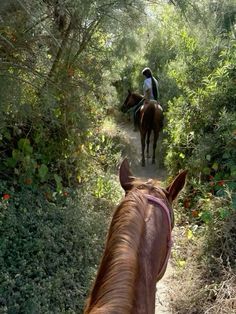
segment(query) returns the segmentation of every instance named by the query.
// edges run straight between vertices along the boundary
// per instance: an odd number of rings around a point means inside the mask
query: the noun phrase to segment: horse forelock
[[[163,195],[163,191],[165,191],[165,189],[161,187],[161,181],[154,179],[149,179],[145,182],[143,182],[143,180],[139,178],[134,178],[132,182],[132,187],[139,190],[146,190],[147,193],[149,193],[153,191],[155,191],[155,193],[159,195],[156,195],[159,197],[160,195],[159,194]],[[132,191],[134,191],[133,189]]]

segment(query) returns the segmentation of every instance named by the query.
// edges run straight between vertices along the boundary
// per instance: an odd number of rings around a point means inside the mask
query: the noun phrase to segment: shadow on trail
[[[140,135],[139,131],[135,132],[133,130],[133,126],[131,122],[121,122],[119,126],[120,131],[125,139],[126,142],[129,147],[128,151],[125,153],[128,158],[134,175],[143,179],[150,179],[148,178],[156,179],[163,182],[166,178],[166,171],[163,164],[162,141],[163,136],[162,132],[159,138],[157,143],[156,154],[156,164],[152,164],[151,158],[146,158],[146,166],[144,167],[141,166],[141,142]],[[152,154],[153,135],[151,135],[150,142],[150,154]]]

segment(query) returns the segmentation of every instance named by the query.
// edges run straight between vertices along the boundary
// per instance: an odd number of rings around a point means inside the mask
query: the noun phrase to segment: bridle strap
[[[168,221],[170,233],[171,235],[172,227],[171,229],[172,224],[172,220],[171,218],[169,209],[165,203],[160,199],[152,195],[145,194],[145,196],[147,199],[155,204],[159,205],[164,211],[166,214]]]
[[[145,196],[147,199],[149,201],[160,207],[165,213],[167,217],[169,229],[168,239],[167,248],[167,254],[164,262],[158,275],[158,276],[161,275],[166,267],[170,256],[172,244],[171,234],[172,230],[172,220],[171,218],[169,209],[165,203],[160,199],[152,195],[145,194]]]

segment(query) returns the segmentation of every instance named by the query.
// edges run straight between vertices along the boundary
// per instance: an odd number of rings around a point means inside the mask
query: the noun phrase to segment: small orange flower
[[[3,197],[4,200],[6,200],[10,199],[10,194],[4,194]]]
[[[32,183],[32,179],[30,178],[26,178],[24,181],[25,184],[27,185],[31,185]]]
[[[74,75],[74,69],[70,67],[69,67],[67,71],[68,76],[71,77]]]
[[[214,186],[214,182],[212,181],[211,180],[209,184],[211,185],[209,186]]]
[[[63,194],[66,198],[68,196],[68,192],[64,191]]]
[[[49,192],[45,192],[45,196],[48,201],[52,201],[52,194]]]
[[[185,199],[184,202],[184,207],[186,208],[190,208],[190,203],[189,199]]]
[[[218,182],[218,186],[224,186],[225,184],[224,180],[222,180]]]
[[[194,218],[198,217],[198,213],[199,214],[197,210],[192,210],[192,217],[196,217]]]

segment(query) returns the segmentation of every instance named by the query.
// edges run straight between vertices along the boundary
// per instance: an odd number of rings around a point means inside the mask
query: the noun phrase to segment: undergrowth
[[[86,168],[81,167],[77,177],[78,181],[77,186],[72,187],[64,186],[62,181],[56,185],[45,182],[34,184],[30,182],[20,184],[11,180],[0,181],[0,313],[82,313],[83,306],[92,282],[94,278],[103,249],[106,233],[113,208],[122,196],[122,190],[117,180],[117,169],[125,146],[118,134],[107,134],[102,129],[97,131],[97,137],[89,140],[87,145],[82,152],[87,157]]]
[[[174,279],[175,290],[172,305],[174,313],[183,314],[187,313],[192,314],[211,314],[236,313],[236,226],[236,213],[231,193],[224,193],[224,197],[220,197],[207,192],[205,187],[201,196],[198,190],[195,195],[195,200],[189,205],[189,198],[186,202],[186,197],[190,195],[188,189],[180,200],[180,205],[177,215],[178,232],[177,243],[173,252],[174,261],[178,270]],[[223,191],[227,191],[227,187],[222,187]]]

